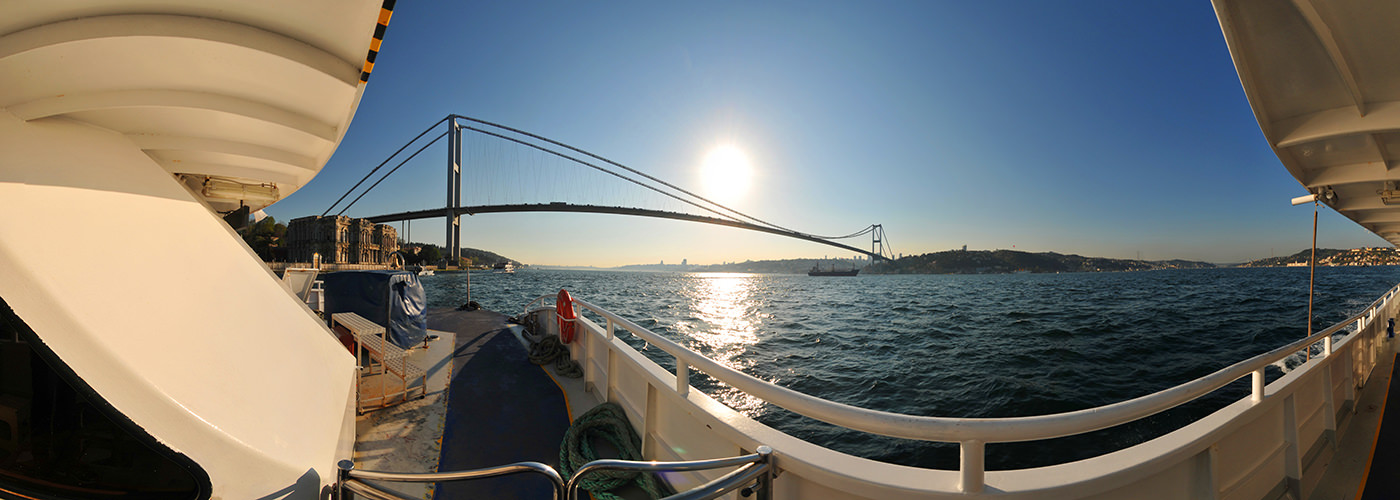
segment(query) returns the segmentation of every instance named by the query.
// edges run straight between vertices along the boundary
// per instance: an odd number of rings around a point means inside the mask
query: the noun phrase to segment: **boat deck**
[[[437,468],[440,451],[440,438],[444,428],[447,405],[447,388],[452,375],[451,356],[455,346],[455,334],[447,331],[435,331],[441,337],[424,347],[416,347],[408,351],[408,361],[427,371],[427,383],[424,397],[359,415],[356,420],[356,444],[354,458],[356,468],[364,470],[403,472],[435,472]],[[375,483],[383,489],[394,491],[408,498],[431,499],[433,493],[429,483]],[[380,379],[385,375],[368,375],[361,383],[361,391],[372,391],[385,385]]]
[[[1391,393],[1400,391],[1400,384],[1390,383],[1397,373],[1394,358],[1381,360],[1367,386],[1389,389],[1363,391],[1354,408],[1344,411],[1338,420],[1342,436],[1337,445],[1338,450],[1371,450],[1373,453],[1337,453],[1331,457],[1326,470],[1317,487],[1308,498],[1314,499],[1349,500],[1363,498],[1362,482],[1367,482],[1364,487],[1364,498],[1395,498],[1400,491],[1400,481],[1392,472],[1400,463],[1400,442],[1389,445],[1377,438],[1389,431],[1392,441],[1400,439],[1400,409],[1393,406],[1386,411],[1388,401],[1400,401],[1400,397],[1391,397]]]
[[[1364,485],[1360,496],[1361,500],[1376,499],[1391,499],[1400,496],[1400,475],[1395,472],[1400,469],[1400,395],[1400,384],[1394,383],[1400,365],[1396,365],[1393,358],[1385,401],[1380,404],[1380,427],[1376,432],[1368,462]],[[1396,406],[1389,405],[1391,401],[1397,402]]]
[[[590,405],[580,381],[559,378],[530,363],[517,326],[506,323],[507,316],[492,311],[428,310],[428,328],[441,339],[409,350],[409,360],[429,372],[426,397],[366,413],[357,418],[356,468],[364,470],[399,472],[428,472],[476,469],[522,461],[535,461],[558,467],[560,442],[572,419],[560,384],[569,389],[576,405]],[[375,486],[409,498],[438,499],[473,498],[548,498],[551,491],[548,481],[532,473],[439,484],[374,482]],[[366,383],[373,387],[372,376]]]
[[[560,443],[571,421],[562,390],[546,372],[531,363],[517,336],[507,324],[505,315],[489,311],[429,310],[428,325],[430,329],[455,333],[456,348],[452,355],[452,382],[448,390],[446,424],[443,431],[439,471],[466,470],[524,461],[540,462],[558,468]],[[469,498],[548,498],[551,493],[550,482],[532,473],[439,484],[436,489],[436,499]]]

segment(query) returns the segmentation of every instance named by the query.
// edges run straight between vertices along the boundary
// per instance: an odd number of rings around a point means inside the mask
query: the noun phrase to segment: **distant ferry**
[[[818,266],[814,265],[812,269],[808,273],[809,276],[856,276],[860,270],[855,268],[848,270],[837,271],[833,264],[832,269],[824,271],[820,270]]]

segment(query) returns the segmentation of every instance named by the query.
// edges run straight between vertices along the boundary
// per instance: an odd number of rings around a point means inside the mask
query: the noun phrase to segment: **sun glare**
[[[743,151],[731,145],[724,145],[712,149],[706,156],[702,164],[701,171],[702,182],[705,196],[718,202],[732,202],[742,198],[749,188],[752,172],[748,157]]]

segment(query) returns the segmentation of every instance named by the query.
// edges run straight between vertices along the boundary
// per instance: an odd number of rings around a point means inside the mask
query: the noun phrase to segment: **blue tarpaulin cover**
[[[426,294],[415,273],[406,271],[342,271],[321,275],[325,291],[325,309],[328,318],[334,313],[353,312],[379,325],[386,325],[388,340],[402,348],[408,348],[422,342],[426,335]]]

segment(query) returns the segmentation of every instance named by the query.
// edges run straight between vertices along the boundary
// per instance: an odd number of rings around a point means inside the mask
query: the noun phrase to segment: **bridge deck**
[[[477,205],[412,211],[366,217],[370,222],[383,223],[445,217],[493,213],[549,212],[610,214],[659,218],[719,225],[789,237],[826,245],[870,256],[874,261],[889,260],[888,256],[808,234],[729,219],[676,212],[627,207],[577,204],[556,202],[545,204]]]

